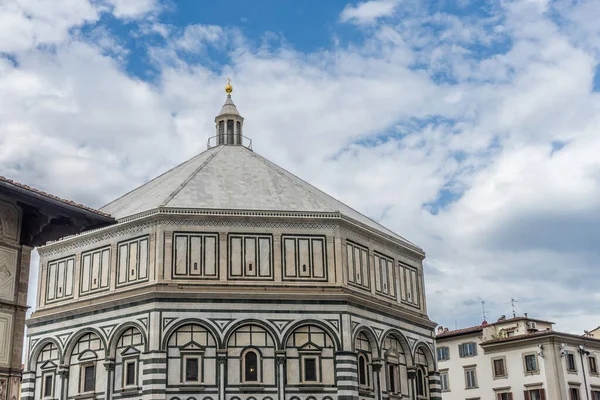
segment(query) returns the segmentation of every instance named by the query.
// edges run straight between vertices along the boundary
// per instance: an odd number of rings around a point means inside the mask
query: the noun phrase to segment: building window
[[[477,346],[475,342],[469,342],[471,343],[467,343],[461,344],[459,346],[459,356],[462,358],[467,357],[471,357],[477,355]]]
[[[597,361],[595,356],[589,356],[588,359],[589,366],[589,370],[590,374],[597,375],[598,375]]]
[[[440,377],[441,389],[443,392],[446,391],[450,391],[449,382],[448,372],[447,371],[445,372],[440,372]]]
[[[524,360],[525,372],[528,373],[534,373],[539,372],[537,362],[537,356],[534,354],[526,354],[528,355],[524,355]]]
[[[95,389],[95,364],[82,365],[82,369],[81,380],[82,378],[81,387],[82,388],[81,392],[85,393],[89,392],[93,392]]]
[[[125,386],[134,386],[136,383],[136,362],[135,360],[125,361],[124,375],[125,374],[124,378],[124,382]]]
[[[185,382],[200,382],[200,357],[196,355],[185,355],[184,358],[184,374]]]
[[[576,372],[576,365],[575,358],[574,354],[569,352],[567,355],[567,370],[571,372]]]
[[[358,366],[359,380],[359,384],[363,386],[369,386],[369,380],[367,362],[367,358],[364,354],[360,353],[358,357]]]
[[[535,389],[531,390],[527,390],[524,392],[524,396],[525,400],[544,400],[546,399],[545,394],[545,390],[543,389]]]
[[[417,371],[417,396],[426,396],[426,388],[427,386],[426,377],[424,373],[422,368],[418,368]]]
[[[436,349],[437,355],[437,357],[438,361],[449,360],[449,348],[447,347],[440,347]]]
[[[591,392],[592,396],[592,400],[600,400],[600,390],[592,390]]]
[[[579,389],[571,387],[570,389],[569,387],[570,400],[581,400],[580,395]]]
[[[252,349],[249,349],[244,353],[243,358],[243,369],[244,371],[243,382],[259,382],[259,355],[257,351]]]
[[[506,367],[504,358],[497,358],[492,360],[493,368],[493,372],[494,378],[498,378],[505,377],[507,376]]]
[[[316,357],[308,357],[304,356],[303,359],[303,382],[318,382],[318,372],[317,367],[318,369],[317,361],[318,361]]]
[[[227,120],[227,144],[234,144],[234,121],[232,120]]]
[[[389,392],[393,393],[397,393],[399,392],[399,388],[397,384],[398,382],[398,366],[395,364],[388,364],[388,376],[389,388]]]
[[[477,384],[476,369],[474,368],[468,368],[470,369],[465,369],[465,385],[466,389],[477,388]]]
[[[122,286],[136,282],[148,280],[149,250],[149,238],[147,236],[140,238],[131,240],[126,242],[122,242],[118,244],[117,269],[117,286]]]
[[[505,392],[503,393],[498,393],[496,397],[496,400],[513,400],[513,397],[511,392]]]
[[[54,374],[49,373],[43,375],[43,386],[42,390],[43,394],[43,398],[49,398],[53,397],[53,392]]]

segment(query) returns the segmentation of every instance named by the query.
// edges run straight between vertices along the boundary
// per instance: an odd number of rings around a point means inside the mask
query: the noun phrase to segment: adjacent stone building
[[[37,310],[28,322],[28,355],[23,390],[24,399],[77,399],[260,400],[441,399],[434,355],[434,323],[428,319],[423,278],[424,250],[253,152],[243,130],[243,120],[232,101],[230,84],[226,102],[216,119],[216,135],[206,151],[105,206],[101,211],[116,217],[118,223],[42,246]]]
[[[455,330],[449,330],[440,327],[436,338],[437,344],[437,356],[443,400],[481,399],[500,400],[600,400],[600,378],[597,355],[600,351],[600,340],[589,337],[558,332],[552,329],[553,322],[530,318],[526,315],[507,319],[503,316],[496,322]]]
[[[13,400],[18,399],[22,374],[22,363],[23,345],[29,275],[30,254],[34,246],[71,234],[78,233],[87,228],[103,226],[115,221],[110,216],[83,206],[34,189],[19,183],[0,176],[0,400]]]

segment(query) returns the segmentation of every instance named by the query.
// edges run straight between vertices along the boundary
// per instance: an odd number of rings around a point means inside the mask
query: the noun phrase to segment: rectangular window
[[[347,259],[348,279],[349,283],[353,284],[364,289],[370,289],[370,282],[368,249],[359,245],[353,243],[347,240]]]
[[[59,261],[50,262],[48,265],[47,272],[46,301],[49,302],[70,298],[73,296],[73,278],[75,257],[70,257]]]
[[[315,280],[326,281],[326,265],[327,267],[325,240],[324,236],[320,237],[287,235],[282,235],[282,260],[283,278],[286,280]]]
[[[441,372],[440,375],[441,390],[444,391],[448,391],[450,390],[449,385],[449,381],[448,372]]]
[[[525,400],[545,400],[545,390],[543,389],[534,389],[532,390],[526,390],[524,393]]]
[[[45,398],[49,398],[53,396],[53,382],[54,378],[53,374],[45,374],[43,380],[43,397]]]
[[[449,360],[449,348],[447,347],[440,347],[436,349],[437,355],[437,357],[438,361]]]
[[[185,382],[199,382],[199,358],[195,357],[185,357]]]
[[[581,400],[580,395],[579,389],[577,388],[572,388],[574,387],[570,388],[569,387],[570,399],[571,400]]]
[[[505,392],[503,393],[498,393],[497,396],[497,400],[513,400],[513,397],[511,392]]]
[[[590,374],[592,374],[597,375],[598,373],[597,362],[596,357],[592,356],[588,357],[589,368]]]
[[[99,291],[103,289],[108,289],[110,272],[110,247],[96,250],[81,254],[81,273],[80,280],[81,294],[84,295],[93,292]]]
[[[309,382],[315,382],[318,380],[317,377],[317,359],[315,358],[311,358],[305,357],[304,360],[304,381]]]
[[[469,342],[471,343],[467,343],[461,344],[459,346],[459,356],[462,358],[467,357],[471,357],[477,355],[477,346],[475,342]]]
[[[389,388],[389,392],[393,393],[397,393],[396,376],[397,366],[393,364],[388,364],[388,372]]]
[[[499,358],[497,359],[493,359],[493,371],[494,377],[504,377],[507,375],[506,371],[505,362],[504,358]]]
[[[229,240],[229,279],[269,279],[273,278],[272,258],[272,237],[267,235],[229,235],[228,242]]]
[[[125,365],[125,385],[127,386],[131,386],[135,385],[136,379],[136,362],[134,361],[127,361]]]
[[[471,368],[469,369],[465,369],[465,387],[468,389],[477,387],[477,381],[476,372],[475,368]]]
[[[149,239],[147,236],[118,244],[118,254],[117,258],[118,262],[117,286],[121,286],[136,282],[148,280],[149,250]]]
[[[391,258],[378,253],[374,253],[375,277],[375,286],[376,292],[388,296],[395,298],[396,296],[396,284],[394,260]]]
[[[173,243],[173,276],[176,278],[183,277],[187,278],[192,277],[206,279],[218,279],[217,267],[218,251],[217,247],[218,239],[218,234],[197,234],[175,233]]]
[[[82,387],[82,392],[93,392],[95,389],[95,365],[84,365],[83,368],[82,380],[83,378]]]
[[[591,392],[592,396],[592,400],[600,400],[600,390],[592,390]]]
[[[576,366],[575,357],[573,353],[568,353],[567,356],[567,370],[573,372],[577,371],[576,370]]]
[[[528,373],[538,372],[537,358],[535,354],[529,354],[524,356],[525,372]]]

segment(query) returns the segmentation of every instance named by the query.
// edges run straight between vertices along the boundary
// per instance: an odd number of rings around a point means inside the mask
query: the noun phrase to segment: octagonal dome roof
[[[110,214],[118,220],[154,209],[165,208],[267,211],[337,213],[420,250],[417,246],[374,221],[243,146],[223,145],[211,148],[104,206],[100,211]]]

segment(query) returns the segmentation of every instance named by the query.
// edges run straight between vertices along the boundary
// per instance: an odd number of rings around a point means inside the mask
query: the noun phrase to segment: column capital
[[[68,378],[69,374],[69,366],[67,365],[59,365],[57,371],[57,375],[62,379],[64,379]]]
[[[105,360],[103,365],[107,371],[114,371],[115,365],[115,359],[114,357],[110,357]]]
[[[216,356],[218,364],[226,364],[227,360],[227,354],[228,354],[227,350],[223,349],[218,349],[217,352],[217,356]]]
[[[383,359],[379,358],[374,358],[371,364],[374,372],[379,372],[383,366]]]
[[[285,364],[286,360],[286,351],[284,350],[277,350],[275,353],[275,354],[277,365],[280,365]]]

